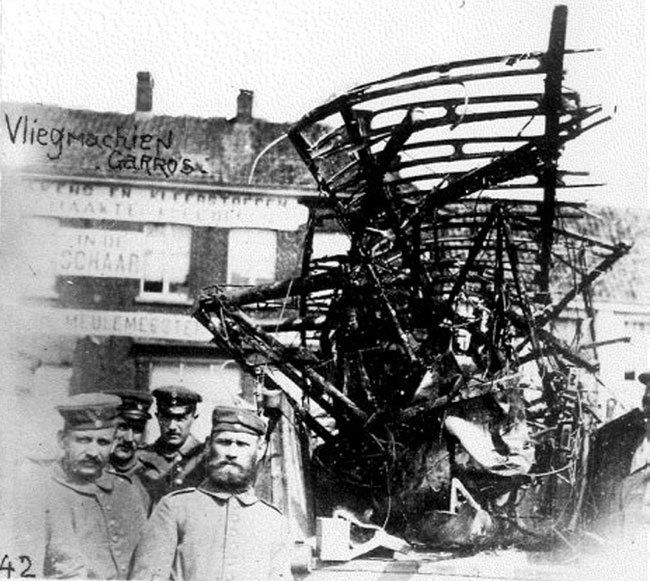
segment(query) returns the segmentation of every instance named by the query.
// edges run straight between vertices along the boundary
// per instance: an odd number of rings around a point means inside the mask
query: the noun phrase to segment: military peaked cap
[[[56,406],[57,411],[61,414],[64,419],[66,429],[83,430],[98,429],[115,426],[115,421],[118,415],[118,408],[121,402],[119,398],[113,395],[101,393],[84,393],[69,397],[67,401],[60,405]]]
[[[118,409],[119,414],[122,418],[138,421],[146,421],[152,417],[148,412],[153,401],[153,397],[149,392],[138,390],[122,389],[109,392],[121,398],[121,404]]]
[[[253,411],[243,408],[220,406],[214,408],[212,416],[212,432],[223,431],[244,432],[259,435],[264,435],[266,431],[266,424],[264,420]]]
[[[190,389],[180,385],[168,385],[153,390],[153,395],[156,399],[158,407],[186,406],[195,405],[203,400],[201,395]]]

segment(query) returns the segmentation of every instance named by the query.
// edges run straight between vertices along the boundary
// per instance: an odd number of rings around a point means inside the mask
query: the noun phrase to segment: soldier
[[[122,402],[118,409],[119,415],[113,448],[110,457],[110,463],[115,472],[132,476],[140,466],[136,453],[143,445],[144,434],[146,425],[151,416],[148,412],[153,400],[152,395],[147,392],[136,390],[125,390],[114,390],[111,393],[120,397]]]
[[[179,490],[166,495],[155,509],[146,526],[136,552],[131,578],[150,581],[154,579],[229,579],[234,581],[283,580],[292,579],[290,568],[290,547],[287,521],[276,508],[257,498],[253,491],[258,464],[264,453],[265,422],[253,412],[240,408],[216,407],[213,414],[206,479],[197,487]]]
[[[41,532],[34,532],[35,537],[42,539],[43,561],[42,575],[47,578],[125,579],[133,552],[146,519],[146,508],[137,489],[129,479],[106,470],[114,436],[119,398],[104,394],[79,394],[56,408],[64,419],[64,429],[57,435],[64,454],[61,461],[41,472],[39,486],[40,500],[31,504],[38,507],[38,526]]]
[[[110,392],[120,397],[122,402],[118,410],[119,415],[117,423],[114,441],[110,456],[110,470],[117,473],[128,477],[138,489],[147,508],[148,514],[152,506],[152,502],[148,492],[144,486],[139,475],[142,466],[137,457],[137,452],[142,449],[145,433],[146,423],[151,417],[148,411],[153,401],[152,395],[145,391],[124,389]]]
[[[642,397],[642,405],[643,415],[634,422],[637,425],[630,425],[629,433],[637,432],[634,439],[636,446],[630,462],[629,473],[623,478],[620,491],[621,503],[625,525],[631,531],[648,526],[650,522],[650,372],[645,372],[638,375],[638,380],[645,385],[645,391]]]
[[[157,418],[160,428],[160,436],[155,442],[138,453],[139,466],[138,473],[154,504],[158,502],[162,496],[173,490],[187,486],[195,486],[204,479],[204,445],[190,433],[194,419],[198,417],[197,405],[202,399],[198,393],[182,386],[170,385],[153,390],[157,406]]]

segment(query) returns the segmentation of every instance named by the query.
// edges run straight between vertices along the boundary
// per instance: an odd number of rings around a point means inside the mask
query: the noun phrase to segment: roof
[[[584,218],[576,223],[576,231],[609,243],[623,242],[631,245],[630,251],[616,262],[611,269],[598,278],[594,286],[594,298],[600,301],[615,303],[638,303],[650,306],[650,210],[643,208],[632,208],[589,206]]]
[[[288,140],[281,138],[289,128],[290,124],[254,119],[248,122],[217,117],[206,118],[183,116],[128,114],[69,109],[50,105],[15,103],[3,103],[0,137],[0,162],[4,168],[16,168],[54,175],[68,175],[136,179],[141,178],[208,183],[247,183],[257,156],[266,148],[271,146],[256,163],[253,183],[315,187],[313,179]]]

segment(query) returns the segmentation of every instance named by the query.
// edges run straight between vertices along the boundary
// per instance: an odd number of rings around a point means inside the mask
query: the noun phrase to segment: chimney
[[[137,78],[136,101],[136,106],[135,110],[136,114],[144,114],[143,116],[151,115],[152,111],[153,97],[153,90],[154,82],[150,72],[137,72]]]
[[[252,120],[252,112],[254,91],[241,89],[237,98],[237,113],[236,120],[239,122],[250,123]]]

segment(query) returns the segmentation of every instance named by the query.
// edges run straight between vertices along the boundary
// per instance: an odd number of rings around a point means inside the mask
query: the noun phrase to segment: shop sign
[[[57,274],[65,276],[81,276],[127,278],[141,278],[143,273],[144,234],[140,232],[108,230],[63,228],[57,232]]]
[[[35,215],[65,218],[76,218],[149,223],[168,223],[207,227],[230,228],[261,228],[284,231],[294,231],[307,220],[307,209],[295,199],[285,195],[202,192],[159,188],[131,187],[116,187],[92,185],[59,184],[45,181],[31,184],[29,204],[25,206],[26,211]]]
[[[13,315],[21,321],[15,321],[24,329],[47,329],[48,335],[101,336],[123,336],[147,339],[165,339],[179,341],[209,341],[212,335],[189,315],[182,315],[162,313],[81,309],[59,309],[53,308],[23,309]]]

